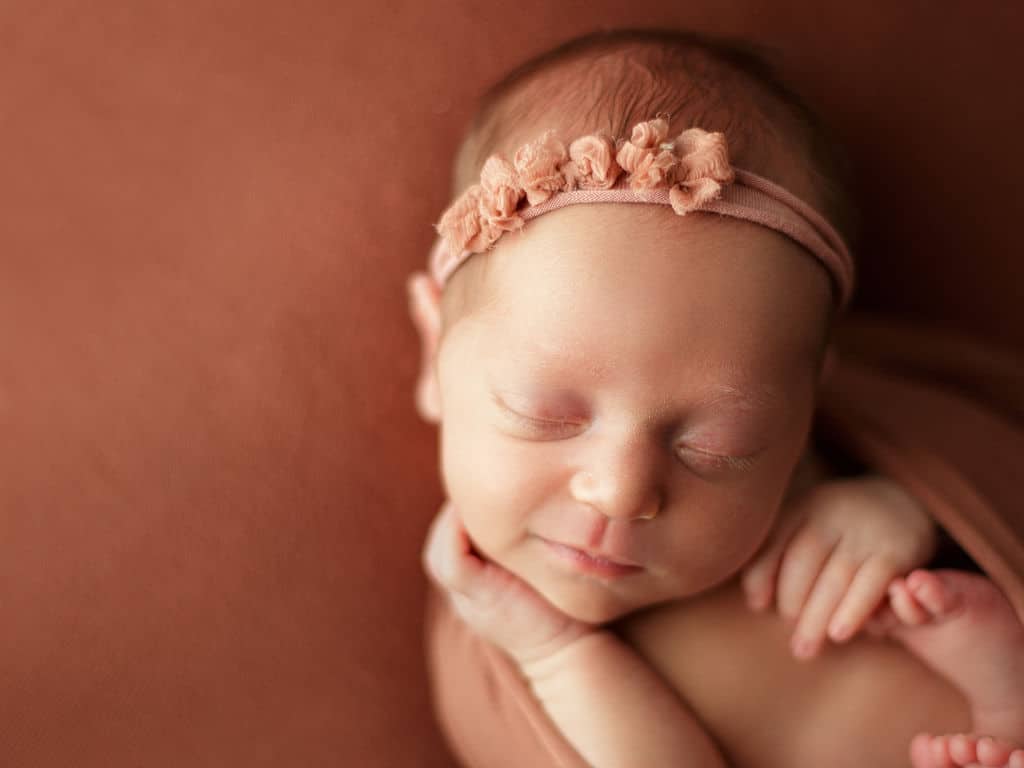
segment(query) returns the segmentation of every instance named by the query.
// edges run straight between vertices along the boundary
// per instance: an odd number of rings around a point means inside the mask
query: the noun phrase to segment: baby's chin
[[[595,580],[582,579],[574,584],[559,583],[544,585],[533,585],[546,599],[567,616],[589,624],[602,625],[617,621],[632,613],[666,603],[695,597],[735,580],[735,573],[720,575],[712,580],[683,586],[678,584],[666,585],[646,591],[620,590]]]
[[[598,581],[589,582],[585,580],[568,589],[560,585],[548,590],[540,590],[544,597],[563,613],[575,619],[589,624],[600,625],[613,622],[633,612],[666,600],[671,598],[654,596],[626,596],[604,586]]]

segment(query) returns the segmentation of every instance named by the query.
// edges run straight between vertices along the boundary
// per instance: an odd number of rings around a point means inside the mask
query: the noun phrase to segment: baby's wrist
[[[578,670],[582,667],[597,664],[609,645],[622,642],[608,630],[593,628],[579,634],[561,639],[561,641],[529,654],[510,654],[519,667],[523,675],[533,687],[557,684],[558,679],[566,674],[568,670]]]
[[[933,558],[938,548],[940,541],[940,528],[936,520],[923,501],[913,494],[907,487],[890,477],[873,472],[869,472],[857,479],[874,484],[888,494],[892,505],[902,504],[913,510],[911,518],[916,517],[919,525],[921,547],[918,565],[923,565]]]

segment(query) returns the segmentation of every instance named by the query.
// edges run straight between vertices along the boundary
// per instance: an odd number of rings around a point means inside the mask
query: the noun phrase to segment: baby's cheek
[[[738,571],[750,561],[766,540],[774,522],[775,515],[760,511],[755,513],[747,515],[737,527],[738,531],[732,538],[733,544],[729,551],[729,560],[731,568],[730,576]]]
[[[776,522],[792,468],[789,452],[776,450],[773,463],[766,463],[745,482],[727,490],[720,488],[718,513],[711,516],[709,523],[709,540],[714,542],[711,551],[716,552],[721,570],[720,582],[728,579],[749,562],[765,542]]]
[[[530,475],[520,458],[482,430],[472,429],[457,434],[454,430],[442,436],[442,472],[447,495],[458,510],[471,537],[489,556],[497,558],[501,549],[508,546],[518,538],[533,507],[538,503]]]
[[[708,500],[702,507],[702,513],[694,516],[671,537],[678,547],[674,555],[681,588],[692,594],[721,584],[737,573],[751,558],[765,540],[775,515],[759,507],[750,508],[745,505],[729,505]]]

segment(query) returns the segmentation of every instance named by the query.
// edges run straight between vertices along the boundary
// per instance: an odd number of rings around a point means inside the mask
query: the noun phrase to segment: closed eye
[[[523,426],[533,429],[555,430],[562,429],[566,427],[577,427],[582,426],[582,422],[578,422],[567,419],[542,419],[526,416],[506,407],[504,410],[512,419]]]
[[[568,418],[543,418],[525,415],[507,405],[497,394],[492,393],[492,399],[499,408],[505,418],[530,435],[550,439],[558,439],[586,425],[586,421]],[[675,452],[684,463],[694,466],[699,471],[742,471],[752,468],[762,450],[747,456],[737,456],[718,454],[685,444],[679,444]]]
[[[716,454],[686,445],[682,445],[677,447],[681,454],[686,454],[683,459],[711,469],[724,469],[745,470],[751,468],[756,462],[757,456],[760,452],[747,456],[740,457],[728,455]]]
[[[576,428],[583,426],[584,422],[567,418],[548,419],[529,416],[523,414],[511,408],[496,395],[492,395],[493,401],[497,404],[504,415],[519,426],[533,432],[543,432],[547,433],[563,431],[567,428]]]

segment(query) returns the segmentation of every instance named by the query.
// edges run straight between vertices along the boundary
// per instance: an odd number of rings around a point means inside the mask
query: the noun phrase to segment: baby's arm
[[[667,766],[724,767],[725,763],[716,746],[675,692],[633,649],[607,630],[597,630],[581,637],[552,655],[520,666],[530,687],[552,720],[585,760],[596,768],[608,766]]]
[[[493,563],[483,561],[474,554],[467,535],[450,503],[445,504],[431,528],[424,551],[424,565],[429,575],[446,591],[458,615],[481,635],[504,651],[513,661],[552,722],[584,760],[595,768],[626,766],[725,766],[716,746],[672,688],[639,655],[610,631],[580,622],[561,613],[517,577]]]
[[[804,659],[816,655],[826,637],[842,643],[858,632],[883,602],[892,579],[926,563],[936,550],[937,536],[935,524],[923,505],[894,481],[871,473],[862,476],[827,480],[799,493],[780,513],[780,518],[764,547],[744,570],[743,585],[750,605],[757,611],[766,608],[774,599],[781,615],[797,621],[791,642],[793,654]]]

